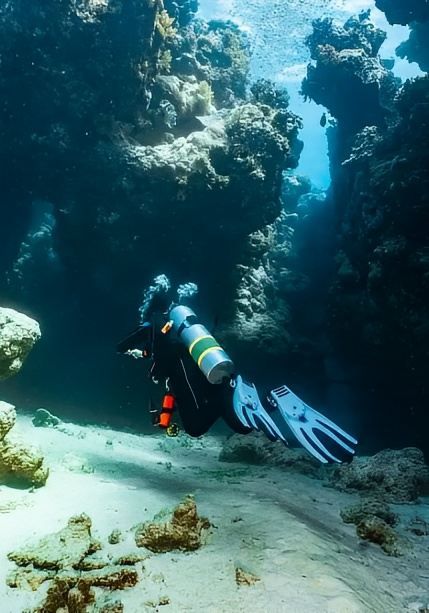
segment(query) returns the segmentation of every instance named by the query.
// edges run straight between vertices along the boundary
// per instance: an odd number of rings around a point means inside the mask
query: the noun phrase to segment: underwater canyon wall
[[[429,126],[429,80],[427,76],[401,84],[395,79],[388,63],[381,60],[378,53],[384,35],[369,22],[368,14],[364,13],[340,27],[329,20],[315,22],[314,31],[308,42],[313,57],[301,90],[304,94],[327,107],[332,118],[329,134],[332,184],[328,197],[334,210],[336,239],[335,270],[331,286],[327,323],[328,336],[338,361],[350,364],[351,385],[364,391],[362,413],[366,416],[367,430],[375,432],[381,440],[384,431],[391,446],[408,440],[428,450],[428,444],[424,434],[429,390],[427,380],[429,328],[429,258],[429,174],[428,144]],[[426,3],[401,3],[379,1],[379,5],[393,22],[406,23],[424,16]]]
[[[53,398],[65,398],[71,408],[83,401],[104,413],[119,402],[125,411],[127,390],[140,384],[141,370],[129,375],[113,353],[116,341],[134,326],[143,287],[159,272],[167,273],[174,281],[197,281],[206,318],[220,314],[233,339],[250,331],[255,312],[268,306],[256,304],[251,295],[240,301],[240,286],[248,270],[257,270],[267,248],[265,241],[254,240],[255,233],[265,233],[281,212],[280,196],[283,170],[297,166],[301,145],[297,139],[301,120],[288,109],[288,101],[270,90],[269,84],[261,84],[250,94],[246,93],[249,53],[246,37],[232,23],[196,21],[196,0],[60,1],[0,3],[0,78],[4,95],[0,118],[5,205],[0,210],[1,292],[10,305],[18,305],[38,318],[47,332],[40,347],[32,381],[22,382],[32,403],[50,386]],[[247,327],[236,328],[234,320],[241,307]],[[270,281],[261,290],[273,293]],[[56,376],[50,376],[54,363]]]

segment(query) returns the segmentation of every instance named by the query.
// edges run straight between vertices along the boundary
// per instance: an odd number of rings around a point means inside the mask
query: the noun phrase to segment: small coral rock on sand
[[[253,585],[259,581],[260,581],[260,578],[256,576],[251,573],[245,571],[238,567],[235,570],[235,578],[237,585],[246,585],[248,586]]]
[[[147,522],[138,526],[135,535],[135,539],[137,547],[145,547],[151,551],[159,553],[176,550],[187,551],[192,551],[198,549],[203,544],[204,536],[204,531],[210,527],[210,523],[207,519],[198,516],[195,500],[192,496],[187,496],[173,511],[171,520],[167,522],[157,521],[155,517],[155,522]]]

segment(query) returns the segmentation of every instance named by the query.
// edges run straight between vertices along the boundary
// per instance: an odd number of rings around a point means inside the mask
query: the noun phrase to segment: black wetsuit
[[[222,384],[210,384],[206,378],[192,358],[185,346],[175,338],[174,332],[163,334],[161,329],[166,320],[159,317],[151,317],[151,327],[144,330],[140,328],[118,345],[118,351],[123,354],[129,349],[140,349],[145,350],[152,360],[150,374],[153,379],[160,382],[167,382],[169,391],[174,395],[177,407],[184,430],[191,436],[199,436],[207,432],[220,416],[236,432],[245,434],[250,431],[239,422],[233,410],[233,391],[228,378]]]

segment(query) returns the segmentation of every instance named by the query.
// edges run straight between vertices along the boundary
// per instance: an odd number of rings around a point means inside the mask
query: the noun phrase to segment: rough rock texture
[[[358,523],[356,528],[357,534],[361,539],[370,541],[379,545],[387,555],[394,556],[401,556],[404,552],[404,546],[391,526],[381,519],[375,516],[367,516]]]
[[[410,34],[409,39],[401,44],[396,51],[399,56],[403,58],[407,58],[410,62],[417,62],[423,71],[429,72],[429,46],[428,42],[429,28],[429,4],[424,0],[412,0],[405,2],[398,0],[376,0],[377,7],[385,13],[389,22],[393,24],[410,25]]]
[[[239,567],[236,567],[235,572],[235,581],[238,586],[250,586],[255,584],[260,581],[260,578],[251,573],[246,571]]]
[[[14,406],[4,401],[0,401],[0,443],[12,428],[16,422],[16,411]]]
[[[211,85],[213,93],[214,101],[218,107],[231,107],[237,99],[244,99],[250,55],[249,46],[244,32],[230,22],[213,21],[208,23],[199,20],[191,24],[184,32],[184,35],[173,42],[172,59],[172,70],[182,74],[193,74],[199,79],[208,81]]]
[[[41,408],[37,409],[33,418],[32,422],[35,427],[53,427],[57,426],[62,423],[59,418],[52,414],[48,410]]]
[[[44,464],[44,457],[39,449],[13,437],[8,436],[0,442],[0,482],[8,485],[22,487],[41,487],[45,484],[49,475],[49,470]]]
[[[397,82],[390,71],[385,68],[378,56],[379,50],[385,39],[385,33],[374,27],[368,17],[368,13],[361,13],[358,18],[352,17],[342,27],[328,18],[317,20],[313,23],[314,30],[307,42],[313,62],[308,65],[307,76],[302,83],[302,94],[327,107],[332,116],[336,118],[343,129],[355,133],[367,125],[384,125],[390,113],[391,97],[397,86]]]
[[[398,523],[398,516],[394,514],[384,500],[374,498],[364,498],[359,503],[343,509],[340,513],[341,517],[345,523],[351,523],[356,525],[356,531],[359,538],[372,542],[379,545],[387,555],[398,556],[403,554],[407,548],[407,544],[404,539],[400,538],[393,528]]]
[[[71,518],[65,528],[42,539],[34,546],[10,553],[8,557],[20,567],[16,570],[11,572],[7,581],[10,588],[38,590],[46,581],[48,585],[47,591],[43,592],[42,603],[30,613],[56,613],[61,610],[77,613],[119,613],[124,610],[121,602],[113,597],[116,591],[132,587],[139,581],[139,575],[134,566],[144,558],[136,554],[128,554],[113,562],[109,559],[96,554],[103,546],[91,536],[91,519],[84,514]],[[109,592],[104,594],[103,589]]]
[[[429,72],[429,46],[428,42],[429,30],[429,15],[427,20],[421,23],[416,22],[411,24],[410,29],[410,35],[408,40],[400,44],[396,51],[397,55],[402,58],[406,58],[409,62],[417,62],[421,70],[425,72]]]
[[[420,495],[425,494],[429,491],[429,467],[425,464],[423,454],[418,448],[407,448],[400,450],[384,450],[371,457],[355,457],[350,464],[337,466],[332,469],[330,476],[331,485],[340,490],[355,492],[359,492],[365,495],[370,495],[377,500],[395,503],[403,503],[415,501]]]
[[[257,432],[253,432],[246,435],[235,434],[226,440],[220,453],[219,460],[223,462],[239,462],[263,465],[267,465],[280,466],[285,468],[289,468],[298,472],[310,475],[317,475],[319,470],[319,466],[318,462],[314,460],[302,449],[294,449],[287,447],[281,442],[272,443],[261,433]]]
[[[0,307],[0,380],[5,379],[19,372],[26,358],[36,342],[40,339],[41,335],[39,324],[34,320],[23,314],[12,309]]]
[[[338,364],[345,365],[350,373],[351,391],[360,401],[363,426],[368,431],[383,432],[387,419],[391,425],[383,444],[393,446],[408,444],[417,445],[426,451],[428,443],[423,424],[427,414],[428,382],[426,372],[429,342],[428,270],[429,178],[428,174],[429,78],[419,78],[400,87],[377,55],[382,36],[370,25],[365,14],[340,28],[328,21],[318,21],[308,43],[315,61],[310,66],[302,90],[318,102],[326,104],[337,125],[328,129],[332,182],[328,197],[329,207],[333,214],[332,227],[335,233],[330,244],[335,252],[330,266],[331,286],[324,322],[325,341]]]
[[[402,0],[376,0],[375,4],[380,10],[384,12],[388,20],[392,24],[396,24],[407,25],[411,22],[420,21],[429,21],[429,6],[426,0],[408,0],[405,2]]]
[[[397,523],[398,519],[397,515],[391,511],[388,505],[382,500],[365,498],[356,504],[341,510],[340,513],[341,517],[345,523],[359,524],[362,520],[369,516],[374,516],[382,520],[389,525],[393,526]]]
[[[204,541],[205,532],[210,526],[209,520],[198,516],[195,501],[192,496],[187,496],[173,511],[171,520],[164,522],[165,514],[155,519],[155,521],[146,523],[138,526],[135,535],[135,539],[137,547],[144,547],[154,552],[159,553],[176,550],[185,551],[192,551],[200,548]]]
[[[0,482],[10,486],[25,487],[39,487],[45,484],[49,474],[49,470],[44,464],[44,458],[40,450],[33,446],[31,446],[9,434],[16,422],[16,411],[14,406],[1,400],[0,402]]]
[[[32,565],[35,569],[56,570],[61,570],[65,568],[77,566],[85,556],[99,548],[93,539],[91,533],[91,527],[92,523],[90,519],[87,515],[83,514],[71,518],[66,527],[58,532],[43,538],[35,545],[9,554],[8,558],[19,566],[27,566]]]
[[[97,363],[112,372],[112,387],[122,399],[124,395],[117,366],[110,363],[111,348],[133,319],[143,288],[156,272],[166,272],[174,282],[191,280],[199,284],[201,299],[225,321],[233,322],[235,313],[231,305],[247,268],[258,270],[259,264],[246,249],[252,233],[265,230],[279,216],[282,171],[296,166],[300,151],[297,135],[302,122],[286,108],[286,97],[261,95],[260,89],[247,100],[249,46],[245,35],[232,23],[196,21],[193,17],[197,3],[191,0],[122,0],[98,3],[48,0],[27,6],[23,2],[7,3],[0,9],[0,80],[4,93],[0,116],[2,143],[1,164],[5,178],[4,199],[15,203],[0,212],[0,238],[1,252],[0,285],[13,297],[23,293],[34,302],[52,329],[44,350],[52,355],[65,330],[75,325],[77,313],[83,322],[80,332],[69,339],[68,351],[59,367],[83,379],[92,368],[94,343],[99,351]],[[47,305],[44,292],[33,289],[35,277],[43,288],[47,278],[59,288],[52,304]],[[34,201],[50,202],[52,223],[34,216]],[[94,318],[112,335],[94,338]],[[89,381],[72,389],[75,396],[93,384]],[[42,359],[39,366],[41,378],[50,359]],[[97,397],[105,412],[107,403],[98,392]],[[37,249],[44,249],[46,258],[36,256]],[[272,309],[270,300],[260,308]],[[215,254],[206,245],[216,245]]]

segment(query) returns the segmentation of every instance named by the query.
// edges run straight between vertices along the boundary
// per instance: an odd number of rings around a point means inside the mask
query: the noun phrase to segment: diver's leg
[[[219,396],[220,406],[222,410],[222,417],[226,424],[235,432],[241,434],[247,434],[249,433],[254,429],[244,426],[235,413],[233,405],[233,400],[234,390],[230,383],[230,380],[224,382],[220,385]]]
[[[191,363],[184,359],[180,358],[175,366],[174,371],[169,378],[169,385],[176,398],[177,403],[177,407],[184,430],[191,436],[196,437],[203,435],[209,430],[220,416],[220,408],[215,394],[215,398],[213,398],[213,394],[215,386],[209,383],[201,372]]]

